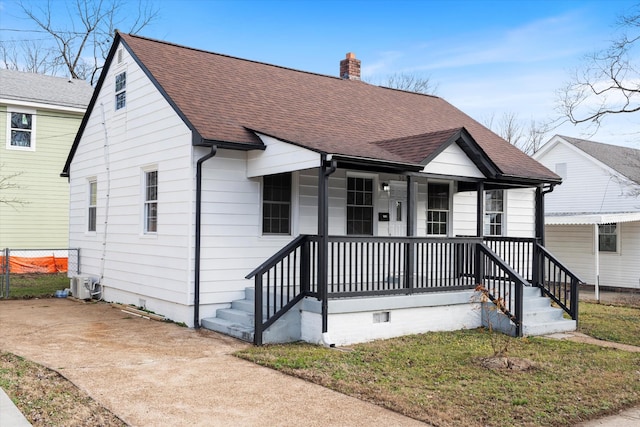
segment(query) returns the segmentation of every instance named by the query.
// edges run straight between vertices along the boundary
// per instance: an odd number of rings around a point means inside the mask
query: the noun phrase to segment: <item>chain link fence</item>
[[[0,251],[0,298],[19,297],[40,297],[54,294],[55,290],[68,288],[69,284],[69,278],[78,275],[80,262],[80,253],[78,248],[54,249],[13,249],[5,248]]]

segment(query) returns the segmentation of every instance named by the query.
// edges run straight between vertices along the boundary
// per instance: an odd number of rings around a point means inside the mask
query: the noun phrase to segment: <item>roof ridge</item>
[[[280,69],[324,77],[340,80],[346,80],[337,76],[302,70],[294,68],[283,66],[261,61],[253,60],[232,55],[201,49],[157,39],[138,35],[136,34],[120,33],[121,36],[127,36],[171,46],[184,49],[198,52],[227,58],[251,63],[268,66]],[[355,82],[367,83],[359,80],[352,80]],[[382,86],[378,87],[387,88]],[[370,86],[376,86],[375,84]]]

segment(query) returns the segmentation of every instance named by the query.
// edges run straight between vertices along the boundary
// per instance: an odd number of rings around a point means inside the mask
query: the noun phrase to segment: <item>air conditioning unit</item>
[[[89,276],[75,276],[71,278],[71,294],[76,298],[85,300],[86,299],[92,299],[92,291],[94,286],[92,278]]]

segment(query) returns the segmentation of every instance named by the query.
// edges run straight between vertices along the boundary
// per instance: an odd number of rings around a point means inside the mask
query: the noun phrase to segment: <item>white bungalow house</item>
[[[424,331],[478,327],[484,323],[476,285],[483,285],[502,313],[493,320],[510,333],[521,336],[576,328],[578,279],[540,245],[543,231],[542,199],[562,179],[441,98],[375,86],[360,81],[360,61],[351,53],[340,63],[340,77],[321,75],[212,53],[132,35],[118,33],[87,112],[63,170],[71,184],[70,242],[81,249],[81,273],[91,277],[102,299],[143,307],[192,327],[212,328],[256,343],[298,340],[339,345]],[[549,307],[552,298],[575,320],[563,320],[562,310]]]
[[[613,288],[640,289],[640,199],[640,150],[563,136],[556,135],[533,156],[563,178],[563,184],[545,198],[546,246],[563,260],[574,272],[599,292],[600,286]]]

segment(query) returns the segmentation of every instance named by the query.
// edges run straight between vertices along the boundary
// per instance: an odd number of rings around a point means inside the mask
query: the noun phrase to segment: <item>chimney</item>
[[[361,61],[356,58],[354,53],[350,52],[346,54],[346,59],[340,60],[340,77],[343,79],[356,80],[360,80]]]

